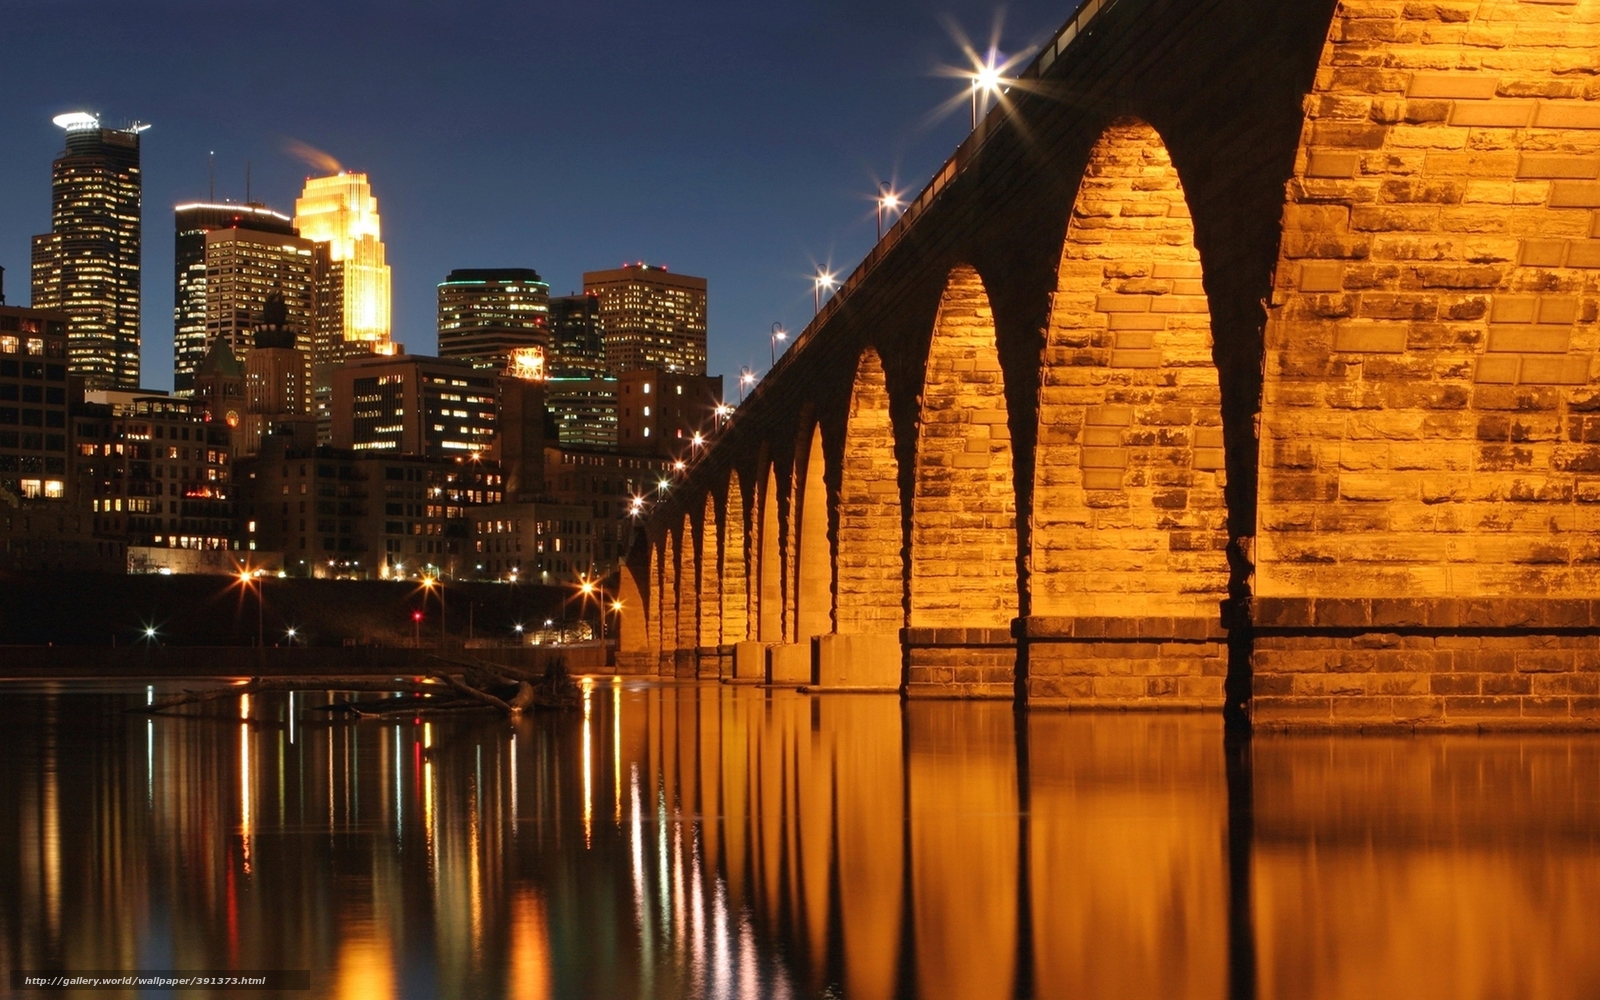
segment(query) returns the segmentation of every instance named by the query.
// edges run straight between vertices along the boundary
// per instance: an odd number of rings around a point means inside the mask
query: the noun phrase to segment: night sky
[[[0,0],[6,62],[0,84],[0,252],[9,304],[27,304],[30,236],[48,230],[50,164],[64,144],[50,117],[66,110],[91,109],[110,124],[135,119],[154,123],[144,137],[143,385],[170,389],[172,377],[172,205],[207,196],[207,153],[216,151],[216,197],[243,200],[248,162],[254,198],[288,214],[309,168],[286,150],[298,140],[372,176],[393,276],[395,338],[417,354],[435,350],[435,285],[454,267],[534,266],[558,295],[581,289],[581,272],[641,260],[708,278],[710,370],[725,375],[767,367],[767,332],[775,319],[797,332],[812,314],[810,274],[815,261],[848,273],[876,236],[871,195],[880,176],[915,192],[967,133],[966,104],[940,119],[933,113],[963,86],[937,71],[964,61],[950,25],[986,45],[998,10],[992,0],[629,3],[612,0],[511,2],[127,0]],[[999,47],[1004,54],[1045,41],[1068,18],[1076,0],[1024,0],[1006,7]]]

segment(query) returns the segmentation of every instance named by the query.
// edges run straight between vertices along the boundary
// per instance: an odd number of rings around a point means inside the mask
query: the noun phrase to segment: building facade
[[[676,460],[689,458],[712,437],[718,418],[717,408],[722,402],[722,376],[692,376],[656,369],[627,371],[618,381],[618,447],[626,452],[661,456]]]
[[[226,331],[231,347],[242,356],[250,346],[241,335],[257,319],[268,295],[276,292],[288,302],[294,322],[310,344],[314,244],[298,239],[291,219],[260,204],[190,203],[175,207],[174,330],[174,394],[184,396],[192,394],[194,373],[218,333]]]
[[[361,453],[326,446],[303,447],[290,435],[269,435],[257,456],[240,464],[240,521],[251,548],[283,552],[285,571],[295,575],[368,579],[411,579],[429,575],[450,579],[475,573],[471,549],[471,510],[504,501],[502,475],[496,462]]]
[[[600,299],[598,294],[586,294],[552,297],[549,302],[550,353],[546,368],[552,378],[599,378],[607,374],[604,333],[600,317]]]
[[[335,447],[353,450],[444,458],[489,454],[495,443],[497,396],[495,376],[462,362],[415,355],[350,359],[334,371],[332,381],[331,436]]]
[[[139,384],[141,275],[141,198],[140,136],[149,126],[136,123],[126,128],[103,128],[96,116],[77,111],[53,119],[66,133],[66,150],[53,162],[51,232],[34,237],[32,248],[32,306],[66,313],[68,317],[68,360],[72,373],[83,375],[89,388],[134,388]]]
[[[707,318],[707,283],[704,278],[672,273],[665,268],[639,263],[612,270],[586,272],[583,277],[585,293],[596,295],[608,371],[612,376],[639,369],[654,368],[681,374],[703,375],[706,370]]]
[[[128,546],[223,550],[238,550],[242,543],[234,537],[231,429],[223,420],[207,420],[203,401],[145,392],[103,390],[86,392],[85,401],[72,412],[74,455],[79,484],[88,491],[96,537],[125,555]]]
[[[548,286],[533,269],[510,268],[506,269],[459,269],[451,271],[446,280],[438,285],[438,356],[464,362],[475,368],[507,371],[515,351],[537,347],[548,359],[550,344]]]
[[[101,569],[115,566],[121,552],[107,552],[104,542],[97,546],[84,492],[71,464],[70,413],[76,396],[81,394],[67,374],[68,316],[64,313],[0,306],[0,568],[16,571],[55,569]]]

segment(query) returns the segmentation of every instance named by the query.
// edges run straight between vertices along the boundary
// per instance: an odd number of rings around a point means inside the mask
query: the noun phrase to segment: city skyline
[[[644,260],[711,280],[709,371],[734,378],[743,366],[765,370],[770,323],[798,331],[810,317],[812,262],[848,270],[874,241],[871,196],[877,177],[920,188],[965,130],[965,109],[929,127],[925,116],[960,88],[934,71],[962,58],[939,14],[944,13],[976,37],[988,34],[993,7],[958,1],[938,11],[903,2],[869,11],[754,11],[708,4],[677,13],[670,46],[660,46],[663,17],[558,5],[534,11],[493,8],[516,23],[562,30],[605,26],[610,32],[603,59],[556,51],[524,81],[525,61],[495,41],[475,52],[453,28],[436,40],[462,80],[394,81],[389,99],[369,85],[333,95],[332,58],[319,43],[284,64],[294,10],[247,29],[261,40],[247,52],[220,42],[244,30],[242,16],[221,12],[198,20],[180,8],[104,11],[108,40],[64,70],[44,57],[80,16],[34,7],[8,12],[31,62],[0,120],[16,143],[0,169],[0,264],[9,270],[8,303],[26,303],[27,235],[48,229],[48,169],[60,138],[48,117],[76,106],[155,123],[145,138],[144,386],[165,389],[171,385],[171,209],[178,204],[209,199],[208,153],[215,155],[215,200],[244,201],[249,170],[252,198],[288,215],[310,166],[285,151],[291,139],[304,141],[371,175],[382,204],[394,281],[394,337],[416,353],[432,351],[436,284],[455,268],[531,267],[547,277],[553,296],[581,291],[581,272]],[[408,8],[375,29],[381,37],[361,58],[391,60],[418,43],[430,13]],[[1057,26],[1060,5],[1029,3],[1009,7],[1003,47],[1020,49]],[[211,69],[205,94],[173,84],[174,67],[142,65],[179,52]],[[264,94],[244,83],[287,68],[304,76]],[[531,123],[506,130],[498,124],[511,107],[532,108]],[[339,23],[365,16],[357,3],[330,12]],[[117,79],[137,63],[143,76],[130,88]],[[749,122],[736,133],[720,127],[736,113]],[[229,72],[219,73],[213,55],[227,51]],[[660,119],[665,106],[674,108],[671,127]]]

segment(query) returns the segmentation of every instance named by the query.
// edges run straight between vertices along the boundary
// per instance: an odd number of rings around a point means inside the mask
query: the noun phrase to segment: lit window
[[[650,383],[645,383],[643,387],[643,392],[648,395],[651,391],[651,387]]]

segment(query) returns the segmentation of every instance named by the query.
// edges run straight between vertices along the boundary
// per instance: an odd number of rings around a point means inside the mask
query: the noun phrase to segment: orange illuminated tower
[[[319,246],[312,359],[315,404],[320,430],[325,438],[331,415],[332,372],[345,358],[375,354],[392,354],[390,310],[390,269],[386,262],[377,202],[365,173],[342,171],[333,175],[308,178],[301,197],[297,200],[294,224],[301,236]]]

